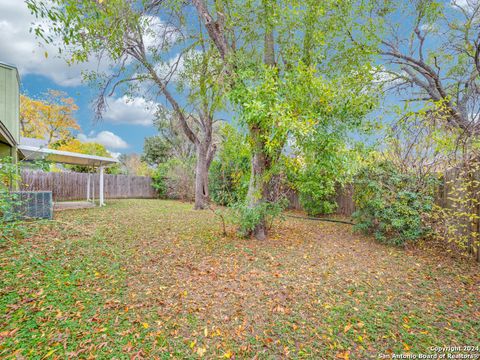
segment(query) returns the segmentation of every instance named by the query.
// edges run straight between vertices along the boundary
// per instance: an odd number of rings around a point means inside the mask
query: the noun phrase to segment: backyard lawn
[[[377,358],[379,354],[404,353],[433,353],[431,346],[479,345],[480,323],[480,273],[478,264],[450,259],[434,250],[403,250],[377,244],[372,239],[353,233],[350,225],[289,219],[277,225],[270,239],[264,242],[236,238],[231,228],[227,237],[222,237],[220,220],[210,211],[192,211],[192,205],[173,201],[147,200],[112,201],[107,207],[57,213],[55,221],[41,224],[31,238],[1,245],[0,358],[34,359],[59,358],[139,359],[188,358],[277,359],[281,358],[350,359]]]

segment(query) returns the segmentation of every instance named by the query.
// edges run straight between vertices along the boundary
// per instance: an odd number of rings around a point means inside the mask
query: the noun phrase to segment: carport
[[[105,167],[109,166],[120,162],[117,159],[106,157],[97,156],[71,152],[57,150],[41,147],[26,145],[19,145],[18,149],[20,152],[21,158],[31,161],[38,160],[45,160],[56,163],[62,164],[86,166],[99,173],[98,194],[99,192],[99,206],[105,206],[104,180],[104,175]],[[95,182],[91,180],[91,174],[89,174],[87,185],[87,196],[86,200],[90,205],[95,200],[91,194],[94,194]]]

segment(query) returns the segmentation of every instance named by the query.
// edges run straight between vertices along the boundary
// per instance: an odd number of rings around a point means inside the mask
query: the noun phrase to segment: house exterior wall
[[[19,142],[20,136],[19,109],[19,81],[18,72],[16,68],[12,66],[4,64],[0,62],[0,156],[11,156],[16,162],[17,154],[17,146]]]
[[[12,148],[9,144],[1,143],[0,144],[0,157],[12,156],[11,155],[11,148]]]

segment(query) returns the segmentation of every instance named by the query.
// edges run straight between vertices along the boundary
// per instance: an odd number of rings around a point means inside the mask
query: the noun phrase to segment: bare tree
[[[442,118],[448,127],[460,129],[464,137],[478,136],[480,132],[480,97],[479,84],[480,18],[480,0],[453,0],[449,3],[441,3],[431,0],[409,0],[384,15],[388,24],[386,34],[381,34],[379,52],[384,62],[383,72],[388,74],[389,90],[396,90],[401,99],[414,103],[434,103],[437,109],[437,119]]]

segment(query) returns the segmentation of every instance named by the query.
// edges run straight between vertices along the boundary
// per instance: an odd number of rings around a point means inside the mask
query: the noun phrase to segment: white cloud
[[[40,45],[40,42],[30,30],[32,23],[36,21],[35,17],[31,15],[24,1],[20,0],[0,0],[0,61],[1,61],[17,66],[21,75],[32,74],[43,75],[49,78],[59,85],[64,86],[77,86],[81,84],[82,78],[81,73],[85,70],[105,70],[109,67],[107,62],[98,63],[95,59],[83,64],[69,66],[64,59],[59,57],[57,48],[53,45]],[[49,57],[44,57],[47,51]]]
[[[38,20],[31,14],[23,0],[0,0],[0,61],[8,63],[17,67],[21,75],[33,74],[42,75],[54,81],[57,85],[70,87],[82,85],[82,72],[91,71],[108,72],[112,63],[107,59],[99,60],[93,57],[87,62],[70,66],[66,62],[58,53],[57,45],[43,44],[41,39],[37,39],[34,33],[30,32],[33,23],[38,24]],[[157,17],[153,16],[142,17],[144,29],[144,42],[149,52],[163,51],[173,45],[182,35],[174,26],[167,24]],[[175,59],[170,59],[170,65]],[[126,62],[129,63],[131,59]]]
[[[70,66],[58,54],[58,49],[56,45],[42,43],[41,39],[37,39],[34,33],[30,32],[32,24],[40,22],[31,14],[23,0],[0,0],[0,61],[8,63],[17,67],[21,75],[33,74],[45,76],[61,86],[77,86],[82,84],[82,71],[107,71],[111,65],[107,59],[99,60],[93,57],[87,62]],[[179,38],[180,34],[174,27],[165,24],[158,17],[150,16],[143,17],[145,29],[144,36],[145,45],[149,49],[160,49],[170,46]],[[47,52],[48,57],[44,56]]]
[[[427,24],[423,24],[420,26],[420,30],[424,32],[432,32],[438,30],[438,28],[436,24],[432,24],[426,23]]]
[[[141,20],[143,27],[143,38],[144,44],[147,49],[152,51],[165,49],[173,45],[179,38],[181,34],[175,27],[166,24],[159,18],[155,16],[142,16]]]
[[[81,133],[77,137],[80,141],[85,142],[94,142],[99,143],[103,145],[108,149],[125,149],[129,147],[129,146],[122,138],[115,134],[109,131],[103,131],[97,134],[91,133],[90,132],[89,136]]]
[[[450,5],[454,7],[459,7],[465,10],[465,11],[472,12],[479,6],[480,6],[480,0],[450,0]]]
[[[378,66],[372,71],[374,84],[375,83],[386,85],[397,85],[403,82],[402,78],[400,77],[405,75],[404,72],[396,73],[392,71],[388,71],[384,66]]]
[[[108,151],[112,158],[119,160],[117,159],[119,158],[121,154],[120,152],[116,152]]]
[[[182,54],[179,53],[172,57],[167,61],[157,65],[155,69],[157,73],[160,77],[168,79],[175,82],[179,81],[180,77],[183,76],[185,80],[189,79],[193,84],[188,85],[193,85],[198,84],[199,79],[197,78],[196,74],[186,74],[186,63],[194,61],[200,61],[202,54],[200,50],[192,49]]]
[[[152,101],[148,101],[140,97],[130,98],[126,96],[115,98],[112,97],[107,99],[107,108],[103,116],[104,119],[113,123],[131,124],[136,125],[148,126],[152,125],[155,113],[157,109],[158,105]]]

